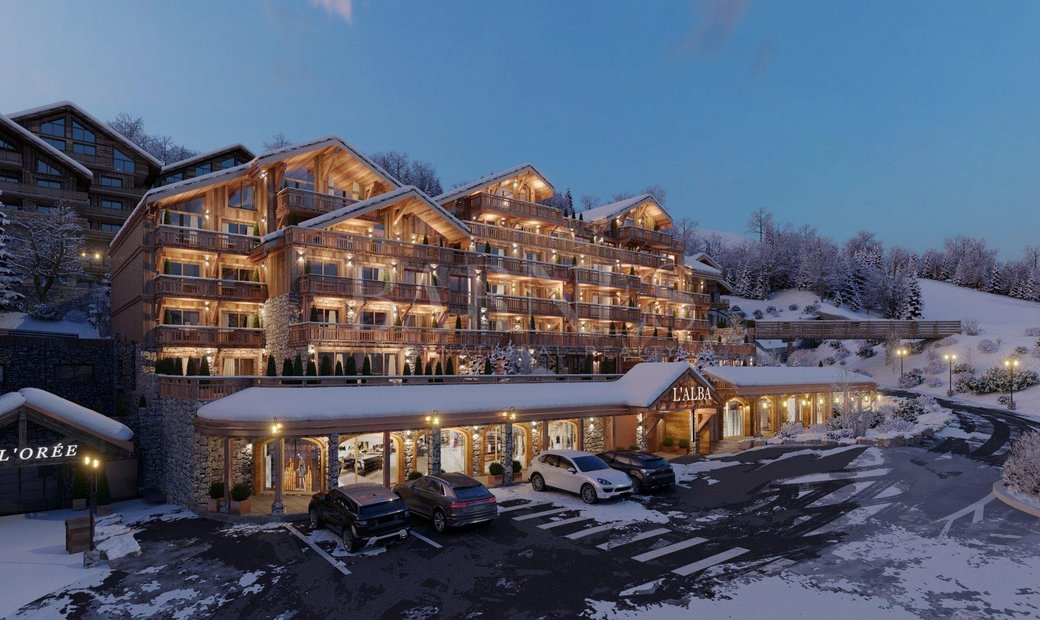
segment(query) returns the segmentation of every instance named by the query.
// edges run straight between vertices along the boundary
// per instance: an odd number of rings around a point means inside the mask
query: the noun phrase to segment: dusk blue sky
[[[72,99],[105,120],[124,110],[144,117],[149,132],[169,134],[198,151],[240,141],[255,150],[276,131],[298,140],[335,133],[365,151],[399,149],[435,164],[446,186],[525,161],[534,162],[558,188],[601,197],[658,183],[666,188],[672,215],[693,217],[707,228],[742,232],[748,212],[766,206],[783,222],[813,223],[823,234],[842,240],[861,229],[875,230],[886,243],[922,249],[958,232],[985,237],[1009,259],[1040,236],[1040,3],[1034,2],[594,2],[387,2],[334,0],[286,2],[0,2],[5,34],[0,39],[0,111],[9,112],[62,99]]]

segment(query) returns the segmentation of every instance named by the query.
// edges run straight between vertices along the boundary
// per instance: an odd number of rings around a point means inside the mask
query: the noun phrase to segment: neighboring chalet
[[[163,166],[159,179],[156,185],[161,186],[200,176],[221,170],[235,167],[254,159],[254,154],[242,144],[234,144],[175,162]]]

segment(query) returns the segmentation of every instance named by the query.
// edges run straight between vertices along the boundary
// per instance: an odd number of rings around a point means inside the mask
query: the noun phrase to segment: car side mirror
[[[568,471],[572,474],[576,474],[577,473],[575,468],[573,467],[568,467],[567,470]]]

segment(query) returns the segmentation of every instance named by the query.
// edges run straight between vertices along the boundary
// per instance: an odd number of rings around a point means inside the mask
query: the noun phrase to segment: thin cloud
[[[353,25],[353,0],[310,0],[312,5],[326,10],[329,14],[342,20],[348,25]]]
[[[767,42],[760,45],[757,52],[753,65],[753,75],[756,80],[762,78],[765,74],[772,60],[775,51],[772,43]]]
[[[697,23],[682,43],[680,47],[683,52],[694,54],[712,54],[722,49],[730,39],[736,26],[743,18],[750,0],[701,0],[697,5]]]

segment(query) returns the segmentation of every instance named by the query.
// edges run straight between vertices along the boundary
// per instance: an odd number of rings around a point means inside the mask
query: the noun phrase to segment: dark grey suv
[[[443,473],[438,475],[428,475],[396,485],[393,491],[403,500],[413,513],[429,518],[438,532],[444,532],[446,528],[491,521],[497,517],[497,502],[495,497],[485,486],[475,479],[460,473]]]
[[[675,483],[675,474],[670,464],[662,458],[651,453],[639,451],[615,450],[598,454],[611,468],[628,474],[632,481],[632,492],[636,494],[662,488],[671,488]]]
[[[309,505],[310,524],[316,529],[325,527],[342,535],[344,547],[353,552],[368,544],[385,539],[404,539],[408,537],[410,529],[408,525],[409,509],[399,497],[381,485],[370,483],[358,483],[341,486],[326,493],[314,494]]]

